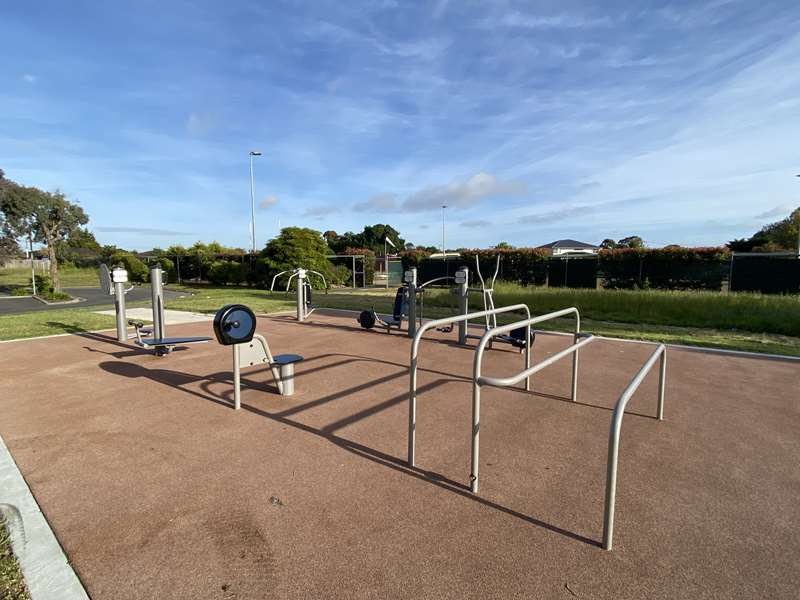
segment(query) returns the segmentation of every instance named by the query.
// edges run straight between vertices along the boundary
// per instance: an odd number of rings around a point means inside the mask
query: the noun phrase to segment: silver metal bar
[[[153,339],[162,339],[166,337],[164,309],[163,302],[163,290],[162,271],[159,266],[153,266],[150,270],[152,311],[153,315]]]
[[[128,339],[127,328],[125,290],[125,284],[122,282],[117,282],[113,284],[114,286],[114,300],[116,315],[116,327],[117,339],[118,341],[127,343]]]
[[[298,269],[297,276],[298,277],[297,281],[296,304],[297,302],[296,311],[296,317],[298,322],[303,322],[305,318],[305,273],[302,269]]]
[[[233,350],[233,362],[234,384],[234,409],[239,410],[241,406],[240,375],[240,344],[235,344],[232,346]]]
[[[416,409],[417,372],[417,362],[420,342],[425,332],[431,329],[452,323],[465,322],[476,318],[485,317],[489,311],[479,311],[425,322],[418,329],[412,341],[410,353],[409,411],[408,434],[408,464],[413,467],[415,463],[415,443]],[[511,306],[496,308],[491,311],[497,314],[514,311],[524,311],[530,318],[530,308],[525,304],[517,304]]]
[[[657,413],[657,418],[661,420],[663,413],[663,404],[666,368],[666,346],[661,343],[622,393],[615,406],[611,422],[609,436],[603,534],[603,549],[612,550],[616,485],[618,465],[619,444],[622,421],[626,405],[656,362],[661,357],[658,394],[659,402]]]
[[[490,384],[503,387],[512,385],[571,353],[576,353],[581,346],[591,342],[591,337],[575,344],[533,367],[528,367],[529,354],[526,358],[526,369],[517,375],[506,378],[482,378],[481,369],[483,355],[487,346],[494,337],[504,334],[524,326],[529,333],[530,325],[572,314],[576,316],[576,326],[574,336],[578,336],[580,332],[580,318],[578,309],[574,307],[568,308],[502,326],[492,328],[487,330],[482,337],[475,351],[473,369],[472,418],[472,424],[470,489],[473,493],[477,493],[478,488],[480,413],[481,386]]]
[[[549,366],[568,355],[576,353],[580,348],[595,340],[594,336],[589,335],[580,341],[529,368],[513,376],[503,378],[499,378],[482,376],[478,377],[477,383],[481,386],[504,387],[509,387],[514,385],[520,381],[529,377]]]

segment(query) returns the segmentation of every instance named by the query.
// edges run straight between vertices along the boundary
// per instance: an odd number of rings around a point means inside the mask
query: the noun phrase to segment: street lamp
[[[446,257],[445,234],[445,210],[448,206],[443,204],[441,207],[442,211],[442,255]]]
[[[261,151],[250,151],[249,154],[250,178],[251,188],[251,230],[252,252],[254,255],[256,252],[256,239],[255,216],[254,188],[253,165],[253,157],[262,155]]]

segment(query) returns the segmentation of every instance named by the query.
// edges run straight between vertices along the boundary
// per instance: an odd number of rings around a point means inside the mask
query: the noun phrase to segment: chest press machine
[[[265,337],[255,332],[257,318],[249,307],[239,304],[225,305],[217,311],[213,323],[214,332],[218,342],[223,345],[232,347],[233,363],[234,409],[238,410],[241,406],[241,369],[266,365],[270,370],[275,380],[279,393],[285,396],[294,395],[294,364],[303,360],[302,356],[294,354],[273,355]]]

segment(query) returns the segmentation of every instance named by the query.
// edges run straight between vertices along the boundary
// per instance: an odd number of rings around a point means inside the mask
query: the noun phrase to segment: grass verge
[[[12,551],[10,537],[4,519],[0,518],[0,598],[3,600],[30,600],[30,598],[17,560]]]
[[[631,315],[606,304],[606,300],[591,295],[633,294],[632,298],[620,297],[623,303],[646,305],[649,300],[644,295],[654,292],[621,292],[578,290],[545,290],[530,288],[528,297],[515,296],[520,292],[512,288],[510,293],[499,285],[496,300],[497,306],[526,301],[532,308],[532,314],[540,314],[575,304],[581,311],[584,331],[611,337],[755,352],[800,356],[800,336],[746,330],[738,320],[736,329],[716,326],[688,326],[681,323],[682,313],[672,310],[661,313],[645,307],[631,313],[646,319],[678,322],[630,322]],[[0,340],[7,340],[63,333],[77,333],[114,327],[114,317],[94,314],[95,307],[50,310],[19,315],[0,316]],[[167,308],[207,313],[213,313],[226,303],[243,303],[259,313],[295,310],[294,297],[281,292],[272,294],[261,289],[199,286],[184,288],[194,295],[166,301]],[[314,304],[321,307],[362,310],[374,307],[380,313],[390,313],[395,290],[374,289],[361,291],[345,290],[314,294]],[[748,296],[754,305],[780,310],[788,322],[793,323],[800,308],[797,298],[742,295],[733,304],[746,302]],[[433,291],[426,295],[424,313],[426,317],[443,317],[453,313],[451,298],[446,292]],[[542,324],[542,329],[570,331],[573,325],[570,319]],[[664,302],[664,294],[680,306],[687,295],[657,292],[655,302]],[[742,319],[745,326],[762,323],[769,315],[763,315],[758,319]],[[705,319],[705,323],[732,322],[731,316],[718,316],[717,320]],[[471,305],[476,311],[482,304],[479,298],[471,298]],[[696,316],[683,319],[691,323]],[[712,302],[703,296],[700,302]],[[787,307],[796,307],[791,315]],[[625,318],[619,320],[612,318],[620,315]],[[753,316],[745,310],[745,317]]]
[[[62,287],[83,287],[87,286],[94,287],[99,286],[98,269],[94,268],[88,268],[66,267],[60,267],[59,271]],[[17,288],[30,286],[30,269],[25,268],[21,269],[0,269],[0,288],[7,288],[12,290]],[[37,269],[37,273],[41,272]]]

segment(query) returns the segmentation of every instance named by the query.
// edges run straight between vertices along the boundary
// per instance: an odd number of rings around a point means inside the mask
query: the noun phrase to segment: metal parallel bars
[[[415,443],[417,384],[417,364],[420,341],[427,330],[452,323],[463,322],[493,314],[497,314],[514,311],[524,311],[530,319],[530,308],[525,304],[516,304],[511,306],[496,308],[492,310],[458,315],[436,320],[428,321],[422,324],[416,332],[411,345],[410,356],[410,364],[408,438],[408,463],[412,468],[415,464]],[[530,365],[530,341],[525,346],[525,364],[526,370]],[[529,390],[529,381],[526,380],[525,390]],[[530,332],[528,327],[528,334],[526,339],[530,340]]]
[[[622,421],[626,405],[656,362],[660,358],[658,393],[658,404],[656,418],[663,421],[666,369],[666,348],[665,344],[660,344],[620,396],[614,408],[609,435],[603,534],[603,549],[612,550],[615,503],[619,447]]]
[[[478,490],[479,442],[480,424],[480,389],[482,385],[491,385],[497,387],[508,387],[523,379],[527,380],[525,390],[529,390],[529,377],[540,370],[568,355],[573,354],[572,381],[572,401],[577,401],[577,374],[578,352],[581,347],[591,342],[594,338],[590,336],[579,342],[580,332],[580,316],[577,307],[568,308],[487,330],[482,337],[476,349],[473,368],[472,415],[472,428],[470,490],[476,494]],[[525,370],[513,376],[504,378],[481,377],[482,356],[492,338],[522,327],[526,328],[526,340],[530,340],[531,325],[565,316],[575,314],[576,320],[573,345],[533,367],[527,361]]]

